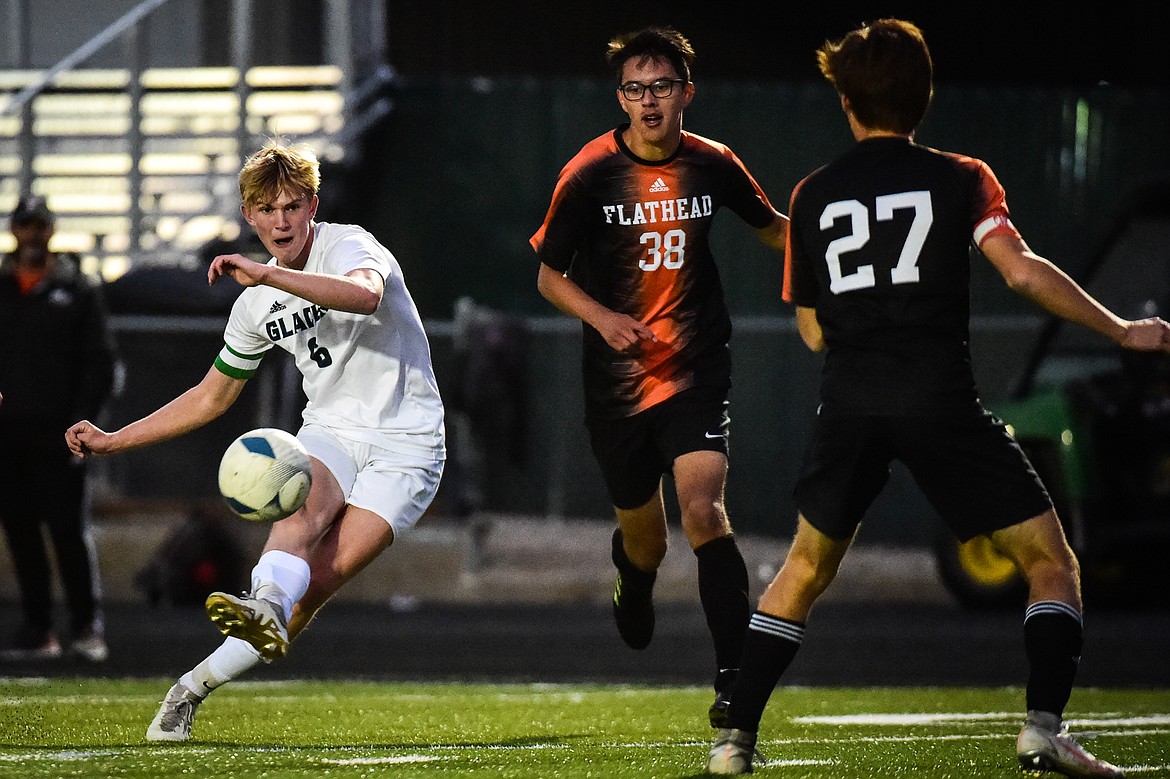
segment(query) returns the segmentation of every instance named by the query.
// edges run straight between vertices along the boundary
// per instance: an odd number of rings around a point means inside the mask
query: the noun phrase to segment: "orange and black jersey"
[[[620,353],[612,349],[593,327],[583,326],[586,413],[592,417],[619,418],[637,413],[693,386],[730,386],[730,320],[718,271],[710,249],[709,236],[714,215],[725,206],[757,230],[769,225],[775,211],[758,184],[735,154],[724,145],[684,131],[678,151],[665,161],[651,162],[636,157],[621,140],[624,125],[589,142],[561,171],[544,223],[529,241],[540,261],[556,271],[568,272],[573,281],[602,305],[643,322],[654,331],[658,342],[644,342],[638,352]]]
[[[987,165],[980,160],[924,147],[904,138],[881,137],[861,141],[839,159],[808,176],[793,190],[783,298],[799,306],[815,308],[827,345],[821,385],[822,414],[894,415],[936,413],[974,407],[978,401],[969,355],[970,248],[994,232],[1016,232],[1010,221],[1003,188]]]

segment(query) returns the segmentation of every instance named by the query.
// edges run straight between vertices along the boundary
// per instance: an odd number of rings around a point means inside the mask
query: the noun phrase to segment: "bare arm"
[[[817,318],[815,308],[796,306],[796,321],[799,334],[808,348],[814,352],[821,352],[826,346],[823,335],[823,331]]]
[[[999,234],[985,239],[980,248],[1012,289],[1026,296],[1054,314],[1100,333],[1126,348],[1142,351],[1170,351],[1170,325],[1158,317],[1130,321],[1122,319],[1094,299],[1059,268],[1046,259],[1032,252],[1023,240],[1014,236]]]
[[[756,234],[760,241],[781,255],[785,255],[789,223],[788,217],[776,211],[773,220],[769,225],[756,231]]]
[[[657,341],[653,331],[646,325],[628,315],[616,312],[603,306],[587,294],[574,282],[558,271],[541,262],[537,281],[538,291],[561,311],[582,320],[597,330],[611,347],[618,351],[624,351],[635,347],[643,340]]]
[[[223,414],[235,402],[245,384],[245,380],[231,378],[212,367],[199,383],[152,413],[116,431],[107,433],[88,420],[79,421],[65,432],[66,443],[74,454],[83,457],[93,454],[111,454],[140,448],[178,437],[205,425]]]
[[[380,303],[384,287],[384,280],[376,271],[366,268],[355,269],[344,276],[312,273],[256,262],[238,254],[217,256],[208,268],[208,282],[213,285],[220,276],[229,276],[244,286],[267,285],[289,293],[331,310],[362,314],[374,313]]]

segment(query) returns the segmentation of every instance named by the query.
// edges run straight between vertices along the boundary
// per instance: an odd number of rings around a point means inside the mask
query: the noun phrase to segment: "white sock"
[[[201,697],[206,697],[211,691],[232,680],[262,662],[260,655],[247,641],[229,636],[221,646],[194,668],[179,679],[180,683]]]
[[[308,587],[311,573],[308,563],[301,558],[286,552],[274,550],[263,554],[251,572],[251,581],[254,594],[279,604],[283,610],[286,622],[290,618],[293,605],[303,596]]]

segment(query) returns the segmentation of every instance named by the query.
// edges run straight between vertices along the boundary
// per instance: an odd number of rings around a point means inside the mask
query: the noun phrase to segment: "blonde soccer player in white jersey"
[[[67,446],[78,456],[103,455],[140,448],[181,436],[218,418],[234,403],[266,353],[276,346],[289,352],[302,376],[307,403],[298,437],[312,457],[312,486],[305,505],[293,515],[273,524],[262,554],[251,574],[252,591],[241,597],[215,592],[207,600],[208,616],[227,637],[221,646],[180,678],[168,692],[146,734],[148,740],[187,741],[197,708],[210,692],[261,663],[279,659],[327,600],[421,517],[436,493],[445,461],[444,410],[433,371],[429,343],[396,258],[369,233],[358,226],[315,222],[321,173],[313,153],[272,141],[246,161],[239,176],[242,214],[273,258],[261,264],[238,254],[217,256],[208,269],[209,284],[227,275],[246,288],[234,304],[224,332],[225,345],[201,382],[151,414],[110,433],[85,420],[66,431]]]

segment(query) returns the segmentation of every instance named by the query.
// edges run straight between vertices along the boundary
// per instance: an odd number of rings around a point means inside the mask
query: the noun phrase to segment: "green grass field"
[[[237,683],[220,690],[200,708],[190,743],[157,745],[142,736],[171,680],[60,679],[36,680],[0,679],[0,778],[116,777],[120,779],[361,777],[626,778],[701,776],[713,732],[704,721],[710,694],[705,688],[584,685],[464,684],[314,681]],[[1019,726],[1022,691],[1010,688],[821,688],[781,687],[764,719],[759,748],[768,761],[755,775],[860,779],[867,777],[1018,777],[1013,742]],[[1067,715],[1073,730],[1098,732],[1089,749],[1127,769],[1131,777],[1170,777],[1170,690],[1076,690]]]

